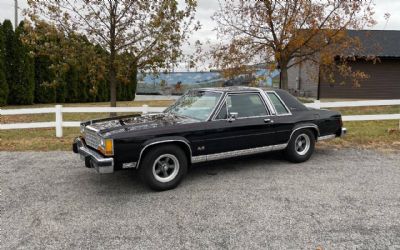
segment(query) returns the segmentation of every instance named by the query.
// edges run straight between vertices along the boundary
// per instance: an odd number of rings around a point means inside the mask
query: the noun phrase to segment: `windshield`
[[[165,112],[183,116],[203,121],[206,121],[211,114],[218,102],[222,94],[217,92],[205,91],[191,90],[185,94],[173,105],[165,111]]]

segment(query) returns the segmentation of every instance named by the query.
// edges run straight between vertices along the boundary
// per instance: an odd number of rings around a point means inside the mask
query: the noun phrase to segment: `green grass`
[[[325,141],[318,144],[325,146],[329,146],[338,148],[342,147],[346,147],[367,148],[379,150],[400,150],[400,138],[399,121],[393,120],[388,121],[361,121],[345,122],[343,126],[347,128],[347,136],[333,140]]]
[[[374,106],[372,107],[357,107],[343,108],[339,108],[331,109],[341,112],[342,115],[362,115],[381,114],[400,114],[400,106]]]
[[[29,129],[0,131],[0,151],[43,151],[66,150],[71,150],[71,146],[74,138],[80,134],[79,128],[64,128],[63,131],[64,135],[63,138],[55,138],[55,129],[51,128],[47,129]]]

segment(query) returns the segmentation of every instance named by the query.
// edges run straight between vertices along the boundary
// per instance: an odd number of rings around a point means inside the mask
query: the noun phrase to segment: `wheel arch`
[[[150,150],[155,147],[162,145],[169,144],[176,145],[182,149],[187,157],[189,163],[191,163],[192,152],[189,141],[183,137],[164,137],[162,138],[152,139],[145,142],[140,152],[139,157],[137,163],[137,168],[140,168],[140,164],[142,160],[144,155]]]
[[[318,126],[316,124],[312,123],[300,123],[295,125],[290,135],[288,143],[292,138],[293,134],[297,131],[303,129],[309,129],[314,133],[315,139],[317,142],[319,135],[320,137],[320,132]]]

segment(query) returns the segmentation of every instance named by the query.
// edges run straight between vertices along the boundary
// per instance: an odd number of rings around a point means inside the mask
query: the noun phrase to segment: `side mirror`
[[[231,122],[237,119],[238,115],[238,112],[230,112],[228,117],[228,121]]]

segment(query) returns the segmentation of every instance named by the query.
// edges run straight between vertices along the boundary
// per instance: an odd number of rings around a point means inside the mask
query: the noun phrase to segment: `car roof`
[[[225,92],[223,93],[230,92],[240,92],[252,91],[256,92],[263,91],[269,92],[267,91],[274,91],[283,101],[288,108],[293,112],[308,110],[306,106],[305,106],[296,98],[286,91],[281,89],[273,88],[261,87],[261,88],[242,86],[232,86],[228,87],[220,87],[200,88],[195,90],[206,91],[212,91]]]
[[[275,91],[275,89],[269,88],[260,88],[244,86],[231,86],[227,87],[214,87],[200,88],[196,90],[207,91],[211,91],[228,92],[232,92],[249,91],[261,91],[259,90],[266,91]]]

